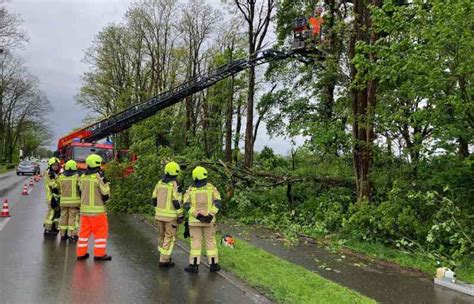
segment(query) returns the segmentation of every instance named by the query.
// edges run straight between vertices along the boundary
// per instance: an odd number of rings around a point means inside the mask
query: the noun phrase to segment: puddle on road
[[[387,267],[338,252],[332,252],[320,245],[304,241],[294,246],[287,246],[282,236],[269,230],[253,226],[251,228],[227,223],[219,225],[219,230],[245,240],[275,255],[302,266],[330,280],[357,291],[382,303],[423,303],[444,304],[449,303],[470,304],[474,303],[474,298],[433,284],[432,279],[411,273],[404,273]]]

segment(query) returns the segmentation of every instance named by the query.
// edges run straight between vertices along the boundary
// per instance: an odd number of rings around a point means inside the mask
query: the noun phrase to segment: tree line
[[[234,59],[255,56],[256,51],[269,45],[283,47],[291,43],[294,18],[313,15],[316,3],[324,8],[323,34],[317,50],[307,52],[313,63],[306,64],[290,59],[243,72],[197,94],[141,123],[115,138],[119,146],[131,147],[139,156],[136,174],[120,183],[124,200],[115,203],[118,210],[137,211],[142,207],[131,202],[144,200],[143,194],[133,190],[132,184],[152,185],[163,159],[172,157],[190,165],[204,161],[223,179],[215,182],[228,193],[229,207],[233,215],[285,229],[316,231],[320,233],[343,232],[352,237],[402,246],[416,244],[433,252],[461,257],[472,251],[474,231],[470,222],[474,212],[472,204],[474,172],[472,166],[474,107],[472,100],[472,11],[469,1],[329,0],[320,1],[298,0],[229,0],[217,7],[200,0],[182,2],[174,0],[140,0],[131,5],[121,22],[107,26],[96,37],[84,58],[91,68],[83,76],[83,85],[77,97],[78,102],[101,116],[109,115],[155,95]],[[263,124],[270,135],[283,136],[292,141],[299,136],[305,139],[304,145],[293,148],[288,156],[276,155],[269,147],[256,154],[253,147]]]
[[[0,1],[0,162],[9,163],[19,161],[19,149],[23,150],[24,156],[32,156],[42,144],[49,140],[50,135],[46,118],[47,111],[51,108],[45,95],[39,88],[37,79],[29,71],[25,63],[15,52],[27,42],[27,35],[21,28],[21,20],[19,16],[8,11],[4,1]]]

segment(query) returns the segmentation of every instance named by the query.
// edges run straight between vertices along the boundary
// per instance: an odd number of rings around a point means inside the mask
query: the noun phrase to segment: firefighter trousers
[[[92,234],[94,237],[94,256],[101,257],[106,255],[106,246],[108,235],[108,220],[106,214],[100,214],[98,215],[81,215],[80,219],[79,238],[77,245],[77,256],[83,256],[87,254],[88,248],[89,239]]]
[[[204,240],[206,251],[207,257],[210,264],[214,258],[214,263],[218,264],[218,255],[217,246],[215,238],[216,229],[215,224],[212,224],[208,226],[190,226],[191,247],[190,254],[190,264],[194,264],[194,260],[196,259],[197,264],[200,264],[201,252],[202,247],[202,243]]]
[[[48,207],[46,215],[44,221],[44,225],[43,226],[45,230],[58,230],[59,226],[59,222],[60,212],[59,208],[54,209],[52,208],[50,203],[48,201]]]
[[[61,206],[60,220],[59,225],[61,236],[65,236],[67,232],[70,237],[72,236],[76,236],[77,235],[77,231],[79,224],[79,207],[77,206]]]
[[[158,238],[158,250],[160,253],[160,262],[170,262],[171,256],[174,246],[176,240],[176,236],[178,227],[177,221],[175,220],[168,222],[157,220],[159,233]]]

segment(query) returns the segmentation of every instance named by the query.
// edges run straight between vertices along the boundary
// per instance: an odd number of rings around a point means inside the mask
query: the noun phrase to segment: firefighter
[[[80,201],[79,176],[77,169],[77,164],[74,160],[70,160],[65,163],[64,172],[59,176],[60,198],[60,207],[61,211],[59,227],[60,227],[61,240],[66,241],[69,233],[70,241],[75,242],[78,240],[77,231],[78,226]]]
[[[314,17],[310,17],[309,20],[310,26],[311,24],[313,38],[320,41],[322,36],[322,32],[321,30],[324,23],[324,20],[322,16],[323,10],[322,6],[317,6],[315,10],[315,15]]]
[[[45,181],[44,183],[45,187],[46,199],[48,207],[47,213],[44,222],[44,235],[57,235],[59,231],[58,229],[59,223],[60,210],[59,199],[59,187],[58,178],[60,170],[60,162],[58,158],[53,157],[48,160],[48,167],[44,175]]]
[[[180,205],[181,198],[178,190],[177,177],[180,171],[180,166],[175,162],[171,162],[165,165],[165,174],[161,180],[156,185],[152,194],[153,205],[156,205],[156,211],[155,215],[158,225],[159,233],[158,250],[160,253],[159,267],[173,267],[174,263],[171,258],[178,228],[178,224],[182,223],[184,219],[183,210]]]
[[[190,265],[185,268],[185,271],[192,273],[198,273],[200,261],[202,242],[204,240],[211,273],[219,271],[217,246],[215,238],[215,234],[216,230],[215,226],[216,216],[221,206],[220,202],[221,198],[217,189],[207,180],[208,176],[208,172],[204,167],[198,166],[193,170],[192,175],[194,183],[186,192],[184,199],[184,209],[188,212],[189,232],[191,238]],[[185,230],[185,237],[188,235]]]
[[[87,251],[89,238],[92,234],[94,237],[94,260],[110,261],[112,257],[106,254],[106,246],[108,235],[108,221],[105,206],[105,202],[109,199],[110,193],[110,186],[101,170],[102,158],[96,154],[91,154],[86,158],[87,170],[81,177],[79,182],[79,186],[81,193],[80,218],[80,227],[79,238],[77,248],[77,259],[82,260],[86,259],[90,256]]]

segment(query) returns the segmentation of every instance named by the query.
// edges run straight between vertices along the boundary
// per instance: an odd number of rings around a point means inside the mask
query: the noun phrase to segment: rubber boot
[[[220,270],[222,268],[217,264],[219,263],[215,263],[214,258],[212,258],[212,261],[210,265],[210,272],[216,272]]]
[[[165,262],[159,262],[159,267],[164,268],[170,268],[175,266],[175,263],[170,259],[169,261]]]
[[[51,230],[44,230],[44,235],[47,236],[51,235]]]
[[[61,241],[67,241],[68,237],[68,235],[66,234],[61,236]]]
[[[185,271],[187,272],[194,273],[198,273],[199,271],[199,265],[197,263],[197,258],[194,258],[194,264],[190,264],[189,266],[185,267]]]
[[[78,236],[71,236],[69,239],[70,242],[76,243],[78,240]]]
[[[78,256],[77,259],[78,260],[84,260],[89,258],[89,253],[86,253],[86,254],[82,256]]]
[[[99,257],[95,256],[94,259],[94,260],[99,261],[108,261],[112,260],[112,257],[108,255],[106,255]]]

